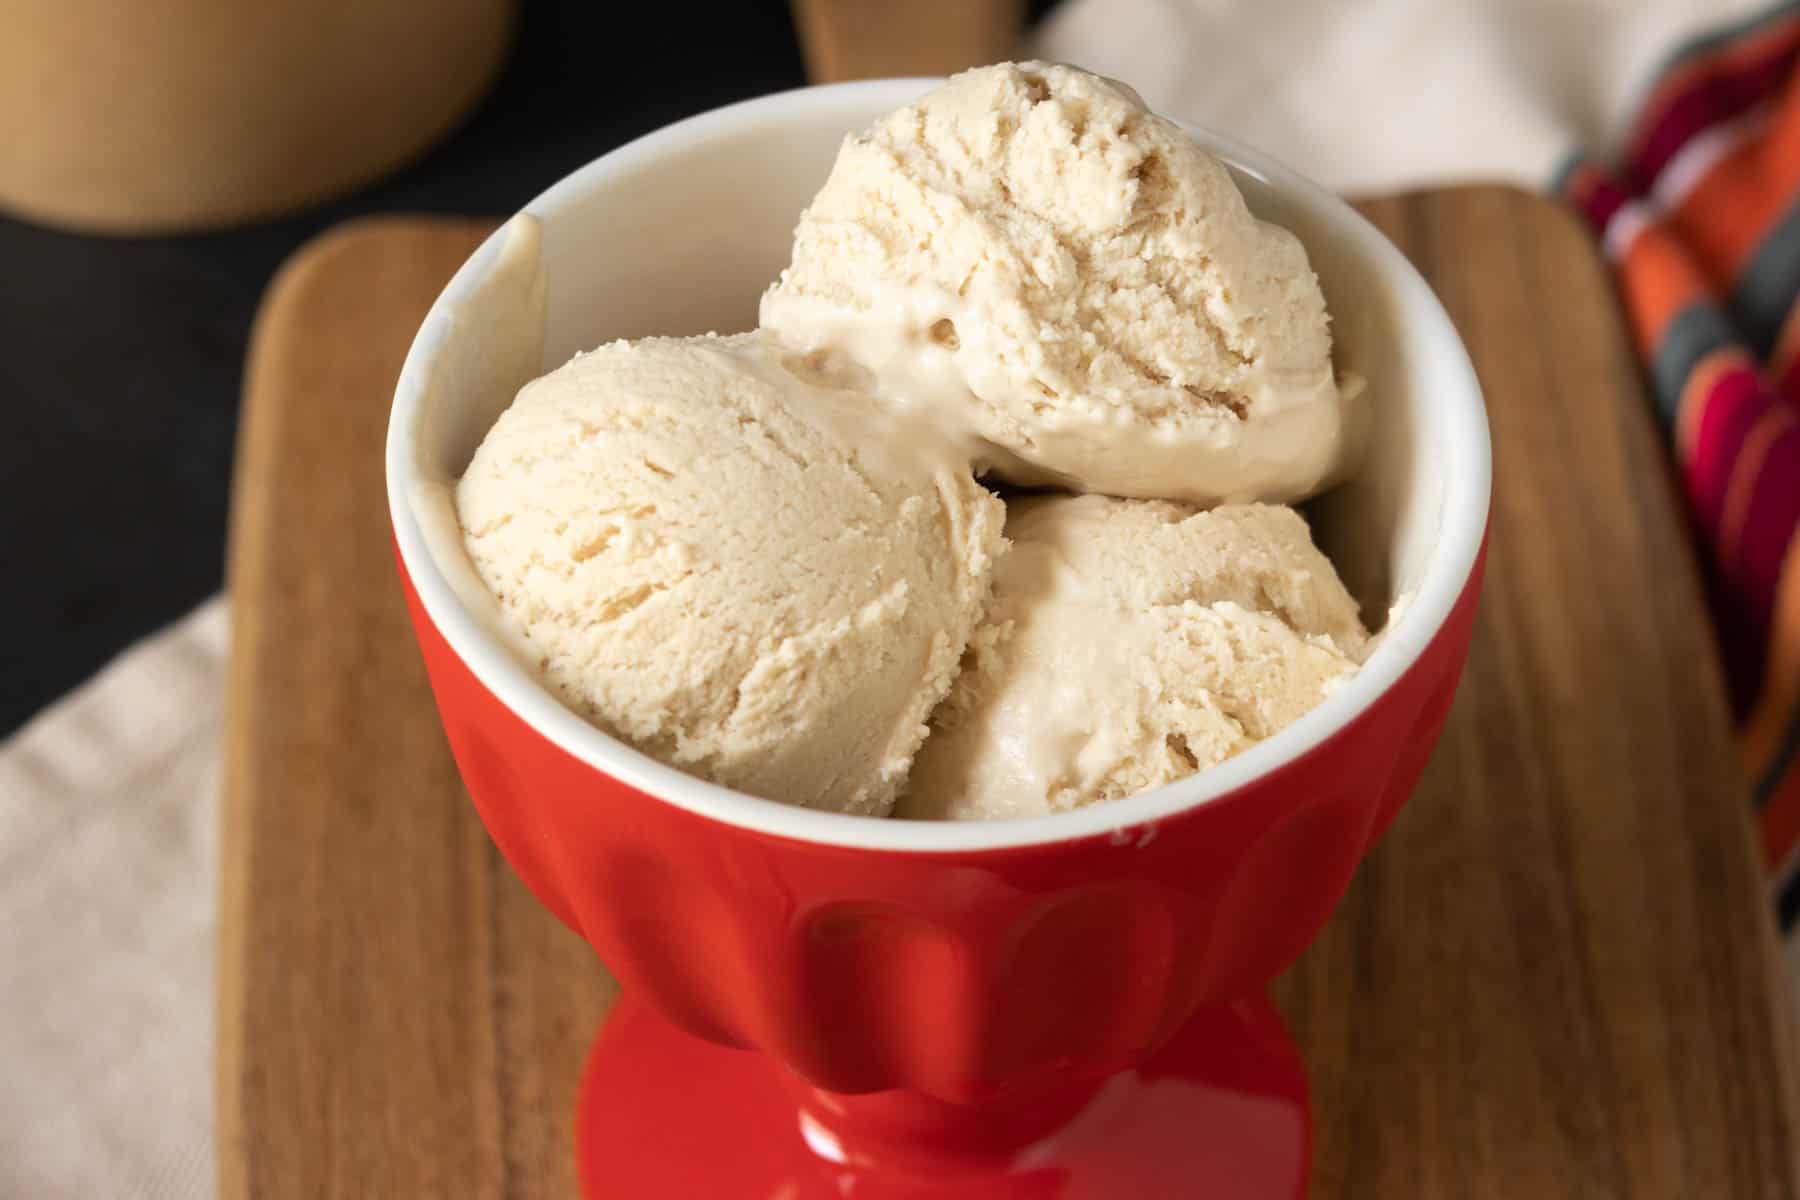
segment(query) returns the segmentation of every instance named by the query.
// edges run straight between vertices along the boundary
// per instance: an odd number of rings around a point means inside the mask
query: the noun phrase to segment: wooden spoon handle
[[[1023,0],[916,0],[903,4],[885,0],[792,0],[792,8],[810,79],[818,83],[890,76],[943,75],[1010,56],[1016,44],[1023,24]]]

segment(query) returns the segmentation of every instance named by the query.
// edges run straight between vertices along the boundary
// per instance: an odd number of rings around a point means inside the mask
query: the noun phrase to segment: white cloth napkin
[[[1152,107],[1215,129],[1261,149],[1327,186],[1349,193],[1475,178],[1544,186],[1563,155],[1578,145],[1603,156],[1621,134],[1639,93],[1661,63],[1686,38],[1771,9],[1768,0],[1072,0],[1054,11],[1034,46],[1041,57],[1071,62],[1131,83]]]
[[[215,925],[220,686],[226,637],[224,603],[217,598],[171,629],[148,640],[0,747],[0,1197],[194,1199],[211,1196],[212,959]],[[1154,107],[1235,135],[1339,190],[1366,191],[1473,176],[1541,184],[1562,154],[1577,143],[1604,151],[1646,77],[1686,35],[1766,8],[1763,0],[1418,0],[1069,0],[1040,32],[1033,51],[1130,81]]]
[[[212,969],[217,879],[220,694],[227,628],[224,600],[214,599],[170,629],[147,640],[0,745],[0,1198],[185,1200],[212,1195]]]

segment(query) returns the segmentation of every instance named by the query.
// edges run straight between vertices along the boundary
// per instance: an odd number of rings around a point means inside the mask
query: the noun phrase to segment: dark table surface
[[[243,353],[260,294],[279,262],[311,235],[347,217],[374,212],[508,213],[577,165],[669,121],[742,98],[803,84],[804,74],[786,4],[775,0],[706,7],[707,20],[675,18],[675,10],[563,0],[526,0],[509,66],[483,106],[461,130],[414,167],[363,192],[288,219],[207,235],[138,239],[76,237],[0,217],[0,392],[8,417],[0,448],[0,626],[14,631],[0,660],[0,736],[10,731],[138,638],[180,616],[221,586],[227,503]]]

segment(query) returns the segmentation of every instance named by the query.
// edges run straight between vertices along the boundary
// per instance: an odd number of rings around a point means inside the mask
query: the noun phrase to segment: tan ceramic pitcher
[[[498,69],[510,37],[514,0],[0,0],[0,208],[29,219],[86,231],[134,233],[214,227],[277,214],[355,187],[406,162],[448,132],[473,106]]]

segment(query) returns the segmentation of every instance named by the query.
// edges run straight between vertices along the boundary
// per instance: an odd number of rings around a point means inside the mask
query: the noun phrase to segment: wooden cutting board
[[[1779,970],[1690,547],[1609,282],[1585,232],[1553,203],[1514,190],[1478,187],[1373,200],[1363,208],[1427,273],[1468,341],[1491,404],[1497,467],[1489,578],[1469,669],[1442,743],[1415,798],[1366,865],[1322,938],[1275,988],[1308,1060],[1317,1115],[1317,1197],[1800,1197],[1792,1005]],[[217,1091],[222,1194],[226,1197],[574,1197],[570,1115],[583,1054],[615,987],[590,952],[532,901],[489,844],[448,757],[401,602],[389,545],[380,455],[391,386],[413,332],[438,289],[489,226],[468,221],[386,219],[343,227],[305,248],[270,287],[252,346],[238,465],[230,567],[234,636],[229,697]]]

